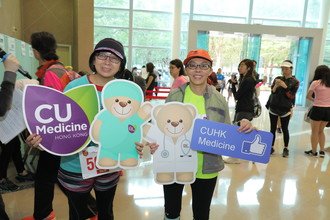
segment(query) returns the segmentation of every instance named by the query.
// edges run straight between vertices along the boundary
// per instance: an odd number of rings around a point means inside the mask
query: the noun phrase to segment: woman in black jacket
[[[278,117],[280,117],[282,130],[283,134],[284,143],[284,147],[282,155],[284,157],[288,157],[289,153],[288,147],[289,141],[289,132],[288,128],[289,124],[292,114],[292,109],[294,105],[295,101],[295,96],[299,86],[299,82],[292,74],[293,66],[291,60],[285,60],[281,65],[282,72],[283,76],[279,76],[275,78],[272,84],[271,89],[271,93],[270,97],[266,106],[269,110],[270,122],[270,130],[273,135],[273,140],[272,145],[273,147],[275,143],[277,123]],[[274,148],[272,147],[271,154],[274,152]]]
[[[255,92],[255,88],[256,82],[255,77],[253,73],[254,69],[253,61],[248,59],[243,59],[240,63],[238,67],[238,70],[240,74],[240,78],[238,88],[237,90],[235,86],[232,87],[232,90],[236,103],[234,122],[238,122],[242,119],[245,118],[251,121],[253,121],[252,120],[254,116],[254,103],[253,96]]]
[[[234,81],[231,83],[232,87],[231,89],[236,103],[234,121],[232,122],[237,123],[244,118],[250,121],[254,118],[254,103],[253,96],[255,92],[255,88],[256,82],[254,75],[254,66],[253,61],[248,59],[243,59],[239,64],[238,69],[240,76],[238,84],[238,90],[236,87],[237,82]],[[224,162],[230,164],[238,164],[242,161],[239,159],[230,157],[225,159],[224,158]]]

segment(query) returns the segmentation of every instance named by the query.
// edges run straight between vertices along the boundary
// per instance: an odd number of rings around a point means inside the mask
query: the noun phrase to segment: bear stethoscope
[[[192,157],[191,152],[190,154],[191,149],[190,148],[190,144],[191,142],[187,139],[185,134],[184,133],[184,138],[180,143],[181,152],[180,157]],[[170,153],[166,148],[166,136],[164,133],[163,138],[163,148],[161,152],[161,156],[162,158],[166,158],[169,157]],[[173,143],[168,143],[171,144]],[[173,144],[176,145],[178,144]]]

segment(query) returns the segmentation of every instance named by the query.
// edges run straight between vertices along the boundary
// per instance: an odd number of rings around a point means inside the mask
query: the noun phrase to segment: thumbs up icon
[[[266,146],[266,144],[261,142],[261,136],[258,134],[257,134],[252,142],[246,141],[244,141],[242,145],[242,149],[241,152],[245,154],[252,154],[258,156],[263,156],[265,152]]]

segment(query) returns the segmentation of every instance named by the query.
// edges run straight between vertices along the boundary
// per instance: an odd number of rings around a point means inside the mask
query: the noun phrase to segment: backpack
[[[253,110],[254,118],[256,118],[260,116],[262,111],[262,107],[257,95],[255,91],[253,97],[254,108]]]
[[[61,83],[63,86],[64,87],[70,82],[75,79],[79,78],[80,76],[77,72],[73,71],[71,66],[63,66],[63,65],[59,63],[60,64],[55,64],[50,66],[47,70],[50,70],[58,75],[60,79]]]

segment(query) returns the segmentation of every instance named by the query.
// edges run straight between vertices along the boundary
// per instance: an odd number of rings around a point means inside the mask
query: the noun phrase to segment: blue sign
[[[270,158],[270,153],[272,145],[272,140],[273,136],[272,133],[258,130],[255,130],[249,133],[243,133],[238,131],[238,126],[225,124],[201,119],[196,119],[195,121],[191,143],[191,149],[210,153],[220,155],[233,157],[256,162],[264,163],[268,163]]]

